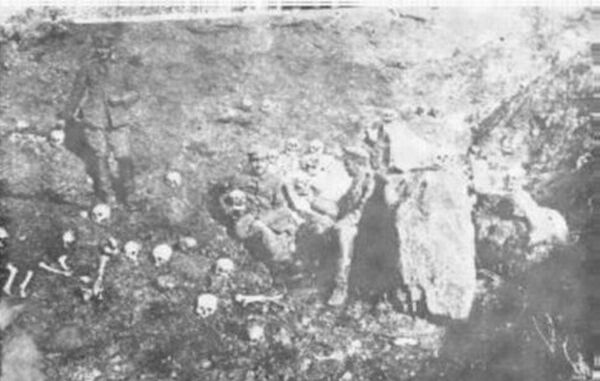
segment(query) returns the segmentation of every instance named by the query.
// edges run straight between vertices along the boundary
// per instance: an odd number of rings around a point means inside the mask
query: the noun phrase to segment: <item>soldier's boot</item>
[[[114,188],[118,201],[126,205],[128,204],[129,198],[134,192],[134,169],[133,160],[129,157],[116,157],[117,166],[117,170],[116,183]]]
[[[108,158],[104,156],[97,156],[96,158],[97,162],[96,167],[97,171],[96,175],[94,179],[94,187],[96,194],[101,200],[110,204],[115,202],[116,198],[114,193],[112,189],[112,184],[110,171],[108,163]]]
[[[335,307],[343,305],[346,301],[348,294],[348,281],[351,268],[352,259],[353,255],[354,243],[358,230],[355,226],[343,226],[338,228],[338,236],[340,251],[340,257],[338,258],[337,273],[332,294],[328,301],[328,305]]]

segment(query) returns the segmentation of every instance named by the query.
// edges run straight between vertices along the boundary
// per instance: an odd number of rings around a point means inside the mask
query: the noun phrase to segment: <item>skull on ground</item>
[[[295,138],[290,138],[286,141],[284,149],[285,153],[289,153],[298,152],[300,149],[300,142]]]
[[[111,214],[111,210],[108,204],[97,204],[92,210],[92,219],[95,223],[102,224],[107,222],[110,218]]]
[[[197,301],[196,309],[196,313],[202,318],[206,318],[212,315],[217,311],[218,305],[218,298],[212,294],[206,293],[198,296]]]
[[[134,262],[137,263],[142,249],[142,244],[136,241],[129,241],[125,243],[124,248],[124,253],[125,257]]]
[[[267,161],[272,165],[276,165],[279,158],[279,152],[275,149],[269,149],[267,153]]]
[[[173,250],[171,246],[165,243],[157,245],[153,250],[152,255],[156,266],[159,267],[169,262],[173,254]]]
[[[179,172],[175,171],[171,171],[166,174],[165,179],[167,185],[172,188],[177,188],[181,186],[182,184],[182,176]]]
[[[226,278],[231,276],[235,270],[235,264],[231,259],[227,258],[221,258],[219,259],[218,259],[215,265],[215,272],[217,276]]]
[[[247,333],[249,341],[253,345],[257,345],[265,341],[265,330],[263,325],[258,322],[250,322],[247,328]]]
[[[247,203],[246,194],[242,191],[238,189],[233,189],[229,194],[229,198],[231,201],[231,212],[236,215],[240,215],[244,213],[247,207]]]
[[[65,138],[66,136],[64,130],[60,129],[55,129],[51,131],[49,136],[49,140],[52,145],[56,147],[61,146],[64,144]]]
[[[69,248],[74,244],[76,240],[76,236],[74,231],[73,229],[69,229],[63,233],[62,237],[63,247],[65,248]]]
[[[308,152],[308,153],[313,154],[319,154],[323,153],[324,149],[324,144],[321,140],[315,139],[309,143]]]

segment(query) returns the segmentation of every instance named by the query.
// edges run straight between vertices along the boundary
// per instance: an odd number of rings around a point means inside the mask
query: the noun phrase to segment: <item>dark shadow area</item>
[[[398,270],[399,241],[395,227],[395,211],[386,205],[384,197],[384,180],[377,177],[374,193],[365,205],[358,227],[358,234],[355,241],[355,250],[350,277],[350,290],[355,296],[372,298],[389,291],[394,291],[401,286]]]
[[[85,133],[85,129],[99,129],[90,123],[83,120],[80,121],[70,117],[66,122],[65,129],[65,147],[76,155],[84,162],[86,173],[92,178],[94,194],[100,199],[106,201],[108,195],[101,188],[100,183],[100,174],[101,166],[106,164],[103,158],[97,155],[87,139]]]

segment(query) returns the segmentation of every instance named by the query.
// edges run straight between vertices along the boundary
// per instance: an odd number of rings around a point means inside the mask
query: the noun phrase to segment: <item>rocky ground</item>
[[[27,299],[4,296],[0,310],[3,333],[3,380],[327,380],[396,380],[567,379],[572,372],[559,346],[569,336],[571,352],[582,350],[580,273],[592,172],[576,163],[588,148],[584,99],[591,86],[587,45],[588,15],[582,11],[562,12],[534,9],[482,11],[431,9],[414,10],[411,18],[395,9],[309,11],[261,18],[131,24],[78,25],[54,22],[36,12],[5,22],[0,48],[0,222],[11,235],[11,251],[2,255],[20,268],[36,270]],[[477,238],[477,267],[489,276],[478,275],[479,292],[469,320],[451,323],[411,318],[381,296],[395,284],[394,262],[366,247],[358,253],[351,277],[352,299],[342,311],[323,306],[332,274],[332,253],[304,253],[321,263],[294,282],[255,258],[229,234],[215,211],[214,184],[242,170],[245,149],[255,141],[279,148],[285,138],[323,139],[331,150],[356,141],[363,128],[385,108],[393,108],[420,136],[450,154],[464,158],[469,150],[478,152],[487,165],[478,180],[486,190],[520,167],[525,173],[520,178],[539,204],[558,210],[566,219],[573,236],[567,244],[539,253],[526,247],[531,231],[504,196],[481,191],[473,216]],[[115,205],[110,223],[100,227],[83,214],[97,202],[83,165],[71,151],[50,145],[47,138],[67,100],[76,73],[98,34],[108,35],[115,53],[115,77],[141,97],[131,112],[136,191],[130,208]],[[78,230],[78,247],[72,266],[79,275],[94,275],[98,265],[97,240],[110,234],[122,242],[134,239],[144,244],[139,264],[119,256],[108,263],[103,301],[83,301],[80,281],[36,269],[45,252],[69,227]],[[150,252],[160,242],[174,243],[186,235],[197,239],[198,247],[176,251],[168,266],[155,267]],[[219,296],[218,312],[203,320],[195,311],[196,296],[207,291]],[[278,302],[247,305],[234,301],[233,294],[284,295]],[[215,280],[214,263],[223,256],[232,259],[237,269],[227,281]],[[172,169],[183,174],[183,186],[174,189],[165,184],[165,174]],[[543,340],[553,331],[557,337],[549,347]]]

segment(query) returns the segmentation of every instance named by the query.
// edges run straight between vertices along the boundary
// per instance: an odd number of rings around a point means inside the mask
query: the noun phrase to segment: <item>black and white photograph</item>
[[[479,4],[407,1],[208,0],[71,3],[0,0],[0,381],[551,381],[600,380],[600,4],[595,1],[518,3],[493,0]]]

